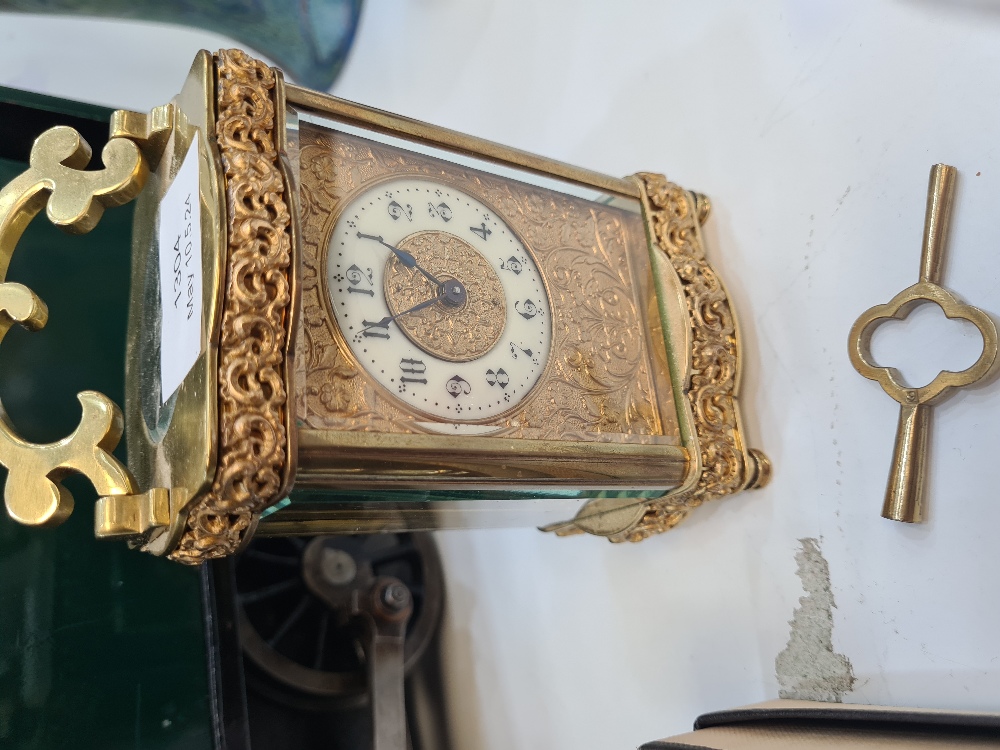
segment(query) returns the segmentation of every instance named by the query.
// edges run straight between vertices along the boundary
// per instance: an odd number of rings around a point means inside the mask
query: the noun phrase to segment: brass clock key
[[[985,377],[995,364],[998,346],[997,329],[992,319],[980,309],[960,302],[954,295],[939,285],[944,248],[953,199],[957,170],[951,166],[940,164],[931,167],[919,281],[895,296],[889,303],[873,307],[863,313],[853,325],[849,338],[849,353],[852,364],[861,375],[879,383],[888,395],[901,404],[891,469],[882,512],[883,518],[910,523],[922,521],[922,501],[930,407],[951,389],[972,385]],[[923,302],[936,302],[950,319],[961,318],[975,325],[983,337],[983,351],[975,363],[963,372],[942,371],[929,383],[919,388],[906,387],[898,370],[873,364],[870,350],[870,338],[876,324],[888,318],[903,320],[915,306]]]

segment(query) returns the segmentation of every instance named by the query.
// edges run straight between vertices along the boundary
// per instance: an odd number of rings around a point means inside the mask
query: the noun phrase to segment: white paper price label
[[[202,305],[203,293],[201,219],[199,193],[199,159],[198,136],[197,132],[180,168],[159,207],[158,236],[159,244],[160,312],[160,371],[161,399],[164,403],[174,394],[202,352]]]

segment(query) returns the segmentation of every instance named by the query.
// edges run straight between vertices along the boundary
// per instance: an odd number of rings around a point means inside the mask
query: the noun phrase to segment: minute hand
[[[438,301],[438,297],[434,297],[418,304],[408,309],[391,316],[384,317],[379,321],[375,323],[370,323],[362,330],[366,330],[373,327],[387,328],[390,323],[398,318],[423,309],[433,304]]]
[[[356,237],[376,241],[393,252],[402,264],[408,268],[414,268],[418,271],[434,284],[439,287],[441,286],[441,281],[419,265],[413,255],[408,252],[395,247],[385,242],[381,236],[370,235],[358,232]]]

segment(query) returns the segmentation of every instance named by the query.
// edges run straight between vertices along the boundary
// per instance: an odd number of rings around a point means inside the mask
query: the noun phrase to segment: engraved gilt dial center
[[[417,347],[438,358],[453,362],[468,362],[479,358],[492,349],[503,335],[507,314],[503,285],[491,264],[472,246],[460,238],[443,231],[419,231],[398,242],[397,248],[410,254],[419,267],[407,267],[395,254],[388,259],[384,274],[384,290],[387,306],[398,327]],[[408,314],[400,314],[436,297],[436,303]],[[441,281],[437,286],[428,278],[428,274]]]

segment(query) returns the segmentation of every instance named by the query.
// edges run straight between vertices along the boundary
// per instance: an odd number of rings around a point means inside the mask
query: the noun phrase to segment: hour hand
[[[410,253],[385,242],[382,236],[378,236],[365,234],[359,231],[356,236],[360,239],[367,239],[375,241],[381,244],[388,249],[393,252],[397,259],[407,268],[414,268],[423,275],[436,286],[440,286],[441,282],[429,272],[418,264],[414,256]]]

